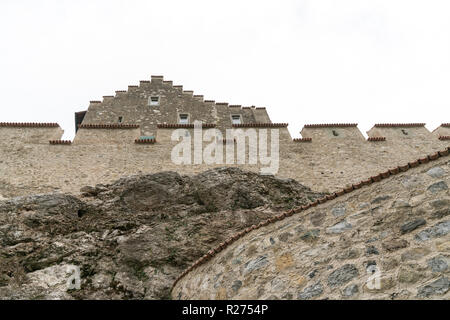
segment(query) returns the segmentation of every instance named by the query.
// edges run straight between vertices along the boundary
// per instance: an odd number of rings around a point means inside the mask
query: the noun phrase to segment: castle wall
[[[48,140],[61,138],[62,130],[58,128],[1,128],[0,161],[0,195],[6,197],[54,191],[77,193],[82,186],[108,183],[127,175],[171,170],[186,174],[193,174],[215,167],[225,166],[224,164],[178,165],[171,162],[171,151],[176,142],[170,140],[172,129],[158,129],[156,133],[156,143],[145,145],[135,144],[134,140],[139,136],[139,129],[80,129],[72,145],[49,145]],[[434,135],[424,140],[418,140],[412,144],[403,143],[403,140],[369,141],[359,139],[352,128],[352,140],[318,133],[310,142],[293,142],[286,127],[280,127],[280,160],[278,176],[282,178],[293,178],[317,191],[331,191],[363,179],[372,174],[376,174],[388,166],[402,165],[412,160],[450,145],[450,141],[441,141]],[[243,169],[259,172],[262,166],[259,162],[257,165],[238,165]],[[26,137],[19,143],[18,136]],[[37,131],[41,133],[35,138],[31,139],[27,137],[35,137]],[[323,129],[328,132],[328,128]]]
[[[48,144],[50,140],[54,140],[61,139],[64,132],[59,126],[49,127],[4,127],[0,126],[0,144],[6,149],[8,145],[15,144]]]
[[[450,124],[443,124],[437,128],[434,130],[433,130],[432,134],[438,137],[443,136],[447,137],[450,136]]]
[[[130,144],[134,143],[135,139],[139,138],[141,130],[140,128],[111,129],[100,129],[96,128],[90,129],[80,128],[73,142],[75,144]]]
[[[178,281],[172,291],[173,299],[395,299],[449,299],[450,223],[448,216],[450,173],[449,156],[441,158],[348,193],[280,220],[276,219],[246,234],[240,236],[214,254],[211,259],[199,264]]]
[[[177,165],[171,161],[171,151],[178,142],[170,140],[173,131],[177,126],[179,113],[187,113],[191,124],[196,120],[201,121],[209,127],[214,126],[223,133],[225,139],[227,129],[279,130],[279,167],[277,175],[283,178],[293,178],[318,191],[329,192],[375,173],[389,165],[399,165],[450,145],[450,140],[438,139],[441,135],[450,136],[449,125],[444,124],[431,134],[422,124],[401,124],[375,125],[368,133],[373,139],[366,140],[355,124],[340,124],[306,125],[301,132],[303,139],[293,141],[285,124],[273,124],[268,115],[266,108],[236,106],[204,99],[202,95],[197,95],[158,76],[152,76],[150,81],[141,81],[138,86],[129,86],[127,91],[116,91],[115,96],[105,96],[102,101],[92,101],[87,111],[77,113],[77,121],[82,122],[72,144],[59,141],[49,145],[49,140],[60,140],[63,132],[57,124],[22,124],[0,123],[0,196],[7,197],[39,192],[58,191],[77,193],[82,186],[108,183],[127,175],[171,170],[186,174],[194,174],[210,168],[224,166],[225,164],[207,164]],[[245,164],[239,164],[240,168],[260,172],[267,164]],[[148,144],[134,143],[142,136],[156,136],[156,143]],[[232,125],[231,115],[241,114],[242,125]],[[148,106],[150,96],[160,96],[159,106]],[[228,147],[235,141],[218,141],[225,156]],[[193,136],[193,130],[189,128],[190,135]],[[234,162],[231,166],[239,166]]]

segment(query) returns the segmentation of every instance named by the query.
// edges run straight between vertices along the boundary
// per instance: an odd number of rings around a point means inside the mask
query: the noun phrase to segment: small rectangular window
[[[118,118],[118,123],[122,123],[123,119],[122,115],[121,117],[120,115]]]
[[[179,117],[179,124],[189,124],[189,115],[187,114],[180,114]]]
[[[159,104],[160,99],[159,96],[151,96],[149,99],[149,106],[158,106]]]
[[[241,115],[233,115],[231,116],[232,122],[232,124],[240,124],[242,123],[241,119]]]

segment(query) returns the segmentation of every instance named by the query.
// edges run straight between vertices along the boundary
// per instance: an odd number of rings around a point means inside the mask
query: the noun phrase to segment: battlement
[[[137,124],[83,124],[79,125],[79,128],[86,129],[132,129],[139,128],[139,125]]]
[[[425,126],[425,123],[382,123],[380,124],[375,124],[374,127],[393,128],[406,128],[417,127],[421,127]]]
[[[286,123],[249,123],[245,124],[233,124],[232,127],[235,128],[281,128],[283,127],[284,128],[288,126],[288,124]]]
[[[34,123],[36,122],[28,123],[2,122],[0,124],[0,145],[11,144],[48,144],[48,141],[53,140],[57,140],[61,138],[64,132],[57,123]]]
[[[330,143],[344,142],[349,139],[354,140],[364,141],[366,139],[364,137],[357,127],[357,123],[326,123],[324,124],[305,124],[302,130],[301,134],[303,138],[312,138],[313,141],[319,143],[325,143],[326,140]]]
[[[17,128],[23,127],[24,128],[38,128],[47,127],[45,128],[52,127],[58,127],[60,126],[56,123],[33,123],[35,122],[29,123],[24,123],[6,122],[0,122],[0,127]]]
[[[271,144],[273,130],[278,129],[280,163],[278,176],[296,179],[321,191],[328,191],[332,188],[340,187],[351,179],[374,172],[382,165],[395,160],[400,165],[404,159],[416,157],[447,146],[450,135],[450,123],[444,123],[430,133],[423,123],[377,123],[367,132],[369,137],[365,138],[355,123],[337,123],[307,124],[302,128],[300,137],[293,139],[288,130],[288,123],[272,123],[265,107],[245,106],[205,99],[203,95],[197,95],[191,90],[183,90],[183,86],[164,80],[162,76],[151,76],[151,80],[141,80],[138,85],[129,85],[127,91],[118,90],[115,95],[104,95],[102,101],[92,99],[87,110],[75,113],[76,136],[72,141],[62,140],[63,131],[57,123],[20,123],[0,122],[0,176],[14,176],[13,182],[21,187],[13,190],[26,190],[39,184],[56,186],[67,191],[83,185],[105,182],[138,172],[153,172],[171,170],[186,173],[195,173],[217,166],[205,163],[191,166],[180,166],[171,162],[171,150],[180,142],[173,138],[173,130],[186,129],[185,137],[194,138],[194,123],[200,120],[203,129],[215,128],[223,134],[215,142],[215,146],[224,144],[222,152],[235,141],[234,137],[227,137],[228,130],[245,132],[270,135],[267,142]],[[262,165],[243,164],[243,169],[258,170]],[[48,166],[58,168],[60,175],[45,171]],[[71,185],[64,181],[74,177],[75,184]],[[11,194],[6,188],[2,191],[0,183],[0,194]],[[208,141],[202,141],[204,147],[209,145]],[[80,167],[85,171],[80,176]]]
[[[156,143],[156,139],[154,138],[138,138],[140,139],[135,139],[135,143],[138,144],[152,144]]]
[[[71,145],[72,143],[72,141],[68,140],[50,140],[49,143],[51,145]]]
[[[177,129],[179,128],[192,129],[194,128],[194,124],[159,124],[156,126],[160,129]],[[202,128],[215,128],[216,126],[216,124],[212,124],[202,123]]]
[[[304,128],[340,128],[353,127],[357,127],[357,124],[355,123],[334,123],[332,124],[306,124],[305,123]]]
[[[294,137],[293,142],[312,142],[312,138],[295,138]]]
[[[373,142],[386,141],[386,137],[368,137],[367,141]]]

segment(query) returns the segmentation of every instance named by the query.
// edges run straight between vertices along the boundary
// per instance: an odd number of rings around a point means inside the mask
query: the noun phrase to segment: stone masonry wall
[[[122,177],[140,173],[151,173],[170,170],[186,174],[195,174],[210,168],[224,166],[224,164],[176,165],[171,160],[171,151],[177,142],[170,140],[173,129],[161,128],[164,124],[170,125],[177,124],[179,113],[188,113],[190,124],[197,120],[213,125],[225,135],[225,131],[232,128],[231,115],[240,115],[244,125],[254,125],[257,131],[263,128],[270,131],[273,125],[280,131],[280,161],[277,175],[282,178],[293,178],[317,191],[328,192],[377,173],[388,165],[399,165],[450,145],[450,124],[444,124],[431,133],[421,124],[377,125],[367,133],[377,141],[367,141],[355,124],[306,125],[301,133],[304,139],[300,141],[293,141],[286,127],[272,123],[265,107],[243,107],[204,99],[202,95],[194,95],[193,91],[187,91],[160,76],[152,76],[150,81],[141,81],[138,86],[129,86],[127,91],[117,91],[115,96],[104,96],[102,101],[92,101],[73,142],[64,144],[49,144],[50,140],[61,139],[63,132],[57,124],[22,124],[0,123],[0,198],[52,191],[75,193],[83,186],[110,183]],[[135,140],[142,136],[156,136],[156,144],[136,144]],[[263,166],[259,163],[238,165],[246,170],[259,171]],[[158,106],[149,106],[148,99],[157,95],[160,99]],[[224,141],[228,144],[234,141]]]
[[[173,170],[184,174],[195,174],[210,168],[224,166],[224,164],[203,165],[177,165],[171,162],[171,151],[177,142],[170,140],[172,129],[159,129],[156,133],[156,143],[147,145],[134,144],[134,140],[140,136],[139,129],[80,129],[72,145],[50,145],[48,141],[61,138],[62,132],[61,128],[17,128],[1,127],[0,132],[0,197],[8,197],[53,191],[77,193],[82,186],[111,182],[127,175]],[[293,142],[287,128],[280,128],[280,162],[278,176],[284,178],[293,178],[317,191],[329,192],[378,173],[387,166],[403,164],[450,145],[449,140],[440,140],[434,134],[427,138],[412,141],[402,136],[384,141],[366,141],[357,128],[334,128],[339,132],[344,133],[334,137],[331,126],[313,130],[323,132],[315,134],[311,142]],[[259,171],[262,165],[240,165],[244,170]],[[346,131],[353,133],[349,138]]]
[[[206,123],[217,123],[217,128],[222,129],[231,127],[231,114],[241,115],[243,123],[262,122],[271,122],[265,109],[252,107],[243,109],[239,106],[230,106],[226,103],[215,103],[215,101],[204,101],[202,95],[194,95],[192,91],[183,90],[183,86],[174,86],[171,81],[164,81],[161,76],[152,76],[151,81],[141,81],[139,86],[129,86],[127,91],[116,91],[115,96],[104,96],[102,101],[91,101],[82,124],[117,124],[121,116],[123,124],[139,124],[141,128],[141,135],[148,136],[156,134],[157,124],[168,123],[178,123],[178,114],[188,114],[190,124],[197,120]],[[159,105],[155,106],[148,105],[151,96],[159,96]]]
[[[172,291],[173,298],[178,299],[450,299],[450,210],[450,156],[445,156],[438,159],[355,190],[286,218],[251,231],[226,247],[210,259],[196,267],[179,280]]]

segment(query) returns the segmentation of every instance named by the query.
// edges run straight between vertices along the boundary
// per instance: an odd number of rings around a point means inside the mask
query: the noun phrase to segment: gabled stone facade
[[[148,173],[171,170],[186,174],[194,174],[215,167],[225,166],[226,162],[215,164],[178,165],[171,161],[171,150],[179,143],[172,138],[173,131],[182,127],[188,131],[187,136],[193,136],[193,121],[202,121],[204,129],[212,128],[219,129],[224,138],[215,141],[224,152],[230,147],[236,147],[236,140],[225,135],[227,130],[242,130],[255,129],[257,133],[279,131],[279,177],[295,179],[317,191],[327,192],[340,188],[378,172],[392,165],[403,165],[409,161],[450,146],[450,124],[444,123],[432,132],[428,131],[422,123],[375,124],[365,139],[355,123],[308,124],[301,131],[302,138],[292,139],[285,123],[272,123],[264,107],[244,107],[208,100],[166,80],[161,76],[152,76],[150,80],[140,82],[138,86],[129,86],[127,91],[116,91],[116,96],[105,96],[102,101],[91,101],[88,110],[75,113],[76,135],[72,142],[61,140],[64,131],[55,123],[0,123],[0,198],[39,192],[60,191],[77,193],[82,186],[111,182],[121,177],[141,173]],[[260,171],[262,164],[231,164],[252,171]],[[240,124],[233,124],[232,115],[239,116]],[[180,114],[187,115],[186,123],[180,123]],[[247,147],[246,158],[250,154]]]

